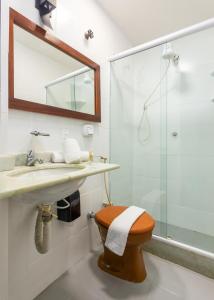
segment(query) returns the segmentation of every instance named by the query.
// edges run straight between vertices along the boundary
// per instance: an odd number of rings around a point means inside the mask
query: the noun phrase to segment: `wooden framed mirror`
[[[59,116],[68,117],[97,122],[101,122],[100,76],[100,66],[44,29],[11,8],[10,9],[9,40],[9,108]]]

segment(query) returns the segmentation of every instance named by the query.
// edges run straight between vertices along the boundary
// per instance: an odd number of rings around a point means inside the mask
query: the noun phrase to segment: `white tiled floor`
[[[113,277],[99,270],[96,263],[97,259],[97,254],[90,255],[61,277],[40,295],[36,300],[112,300],[110,299],[125,300],[214,300],[214,280],[202,276],[189,270],[147,253],[145,253],[145,261],[147,268],[148,275],[146,280],[141,284],[135,284],[123,281]]]

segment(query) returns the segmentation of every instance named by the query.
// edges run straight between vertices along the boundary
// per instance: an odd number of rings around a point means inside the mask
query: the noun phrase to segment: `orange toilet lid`
[[[127,207],[128,206],[109,206],[107,207],[102,209],[97,213],[96,214],[95,218],[97,222],[98,223],[107,228],[109,227],[113,220],[123,212]],[[132,226],[131,229],[129,233],[132,234],[140,234],[153,230],[155,223],[154,219],[146,212],[144,212],[135,222]]]

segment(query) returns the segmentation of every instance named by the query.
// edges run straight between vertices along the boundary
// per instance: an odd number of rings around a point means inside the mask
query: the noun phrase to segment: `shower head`
[[[173,50],[172,45],[171,43],[166,43],[164,46],[164,48],[162,54],[162,58],[168,60],[172,60],[175,65],[177,65],[179,61],[179,55]]]
[[[172,59],[176,54],[173,49],[171,43],[168,43],[164,45],[164,48],[162,54],[162,58],[165,59]]]

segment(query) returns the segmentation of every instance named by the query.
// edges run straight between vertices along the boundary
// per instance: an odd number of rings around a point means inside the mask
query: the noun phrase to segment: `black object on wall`
[[[36,0],[36,7],[39,11],[41,19],[44,25],[52,29],[53,29],[51,22],[52,12],[56,7],[56,0]]]
[[[66,222],[71,222],[80,217],[81,213],[80,208],[80,193],[81,192],[77,191],[65,198],[70,204],[70,207],[69,207],[65,209],[57,209],[58,220],[60,220]],[[63,208],[66,205],[64,201],[62,200],[61,200],[57,202],[57,205]]]
[[[56,0],[36,0],[36,4],[35,5],[36,7],[39,11],[41,16],[48,14],[53,10],[56,8]]]

